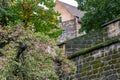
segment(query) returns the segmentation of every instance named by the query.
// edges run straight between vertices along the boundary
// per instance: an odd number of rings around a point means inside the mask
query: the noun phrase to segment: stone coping
[[[120,18],[117,18],[113,20],[106,23],[102,25],[102,27],[106,27],[106,26],[115,22],[120,21]]]
[[[94,46],[86,48],[82,50],[78,51],[73,54],[67,57],[70,59],[74,58],[78,56],[86,54],[93,51],[101,48],[104,47],[108,46],[112,44],[120,42],[120,37],[116,37],[118,38],[114,38],[101,43],[97,44]]]

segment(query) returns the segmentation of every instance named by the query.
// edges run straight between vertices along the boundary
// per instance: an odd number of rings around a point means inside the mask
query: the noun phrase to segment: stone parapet
[[[103,25],[103,29],[100,31],[94,31],[87,34],[83,36],[78,37],[64,42],[64,48],[65,52],[68,56],[69,59],[73,60],[76,64],[77,70],[75,74],[63,74],[63,76],[61,80],[120,80],[120,19],[116,19]],[[62,46],[62,44],[59,44],[59,46]]]

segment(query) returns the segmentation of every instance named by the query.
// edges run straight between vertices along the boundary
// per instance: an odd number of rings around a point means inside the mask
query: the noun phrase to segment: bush
[[[0,55],[1,53],[0,62],[1,60],[0,67],[0,79],[3,80],[41,80],[48,80],[46,79],[53,80],[59,80],[60,76],[58,75],[60,71],[67,73],[75,72],[75,68],[76,69],[73,64],[75,64],[67,59],[67,58],[60,49],[56,46],[56,42],[52,39],[42,33],[38,32],[34,32],[27,28],[25,30],[20,24],[13,27],[9,26],[2,28],[0,28],[0,40],[1,38],[0,45]],[[56,64],[61,64],[56,66],[55,66]],[[58,68],[59,70],[57,70]],[[57,72],[58,74],[56,74]]]

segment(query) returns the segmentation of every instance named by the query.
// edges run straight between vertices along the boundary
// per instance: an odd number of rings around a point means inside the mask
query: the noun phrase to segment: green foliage
[[[10,16],[10,14],[5,10],[8,10],[8,6],[7,2],[9,1],[6,0],[1,0],[0,3],[0,24],[4,25],[3,26],[7,25],[8,19]]]
[[[2,17],[5,19],[0,20],[7,25],[9,23],[13,24],[13,25],[17,23],[23,23],[23,26],[26,27],[30,27],[34,28],[35,32],[41,32],[47,35],[48,35],[53,38],[57,38],[61,33],[62,31],[57,25],[58,22],[57,17],[59,14],[53,9],[55,5],[54,0],[48,0],[50,1],[42,0],[9,0],[5,2],[10,3],[7,6],[3,5],[2,6],[4,7],[0,8],[1,12],[0,15],[1,13],[0,17]],[[5,7],[7,8],[4,8]]]
[[[43,33],[37,32],[35,33],[28,28],[25,28],[20,25],[20,24],[13,27],[9,26],[3,27],[5,28],[0,28],[0,40],[1,38],[0,45],[2,42],[6,42],[5,46],[1,47],[1,44],[0,47],[1,48],[0,52],[4,54],[2,55],[4,56],[0,57],[0,80],[6,80],[6,78],[8,78],[12,80],[59,80],[59,76],[56,73],[58,70],[55,69],[55,64],[56,64],[55,60],[58,59],[60,60],[60,64],[62,65],[58,65],[62,68],[58,69],[64,73],[68,73],[75,72],[75,70],[74,63],[68,60],[66,56],[63,54],[62,50],[61,50],[57,47],[56,46],[56,42],[48,36],[44,35]],[[16,62],[16,56],[18,52],[20,47],[19,42],[24,42],[27,46],[27,47],[23,53],[22,51],[22,54]]]
[[[1,2],[5,3],[6,4],[0,4],[0,6],[2,5],[2,7],[0,7],[0,20],[3,24],[1,24],[5,27],[0,27],[0,76],[0,80],[59,80],[60,77],[58,73],[60,72],[65,73],[71,73],[76,71],[76,67],[74,67],[74,63],[68,60],[66,56],[64,55],[62,50],[61,50],[56,46],[56,42],[55,40],[51,38],[56,38],[61,32],[57,25],[57,17],[59,14],[54,11],[53,8],[55,4],[54,5],[54,0],[48,0],[50,1],[44,0],[2,0]],[[55,68],[55,64],[61,64],[56,67]],[[48,8],[42,7],[44,6],[39,5],[42,4]]]
[[[120,5],[120,0],[77,0],[78,4],[79,4],[78,8],[81,10],[86,11],[86,13],[82,19],[82,29],[81,27],[80,31],[84,31],[88,32],[93,30],[97,30],[101,29],[101,25],[105,24],[105,23],[114,19],[120,17],[120,10],[119,3]]]

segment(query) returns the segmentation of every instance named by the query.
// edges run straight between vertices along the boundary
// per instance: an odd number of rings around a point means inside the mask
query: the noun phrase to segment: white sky
[[[77,7],[78,4],[77,3],[75,0],[59,0],[68,4],[70,4]]]

